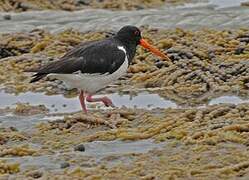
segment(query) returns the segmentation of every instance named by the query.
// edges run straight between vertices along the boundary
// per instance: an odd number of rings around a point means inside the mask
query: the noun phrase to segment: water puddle
[[[66,98],[62,95],[58,95],[48,96],[41,93],[33,93],[31,92],[19,94],[18,96],[12,94],[8,94],[0,91],[0,108],[11,107],[15,106],[16,103],[29,103],[32,105],[38,105],[42,104],[49,108],[51,112],[57,112],[66,113],[80,111],[81,109],[78,97],[72,98]],[[112,99],[115,106],[120,107],[124,106],[132,108],[136,107],[139,108],[144,108],[148,109],[157,108],[175,108],[177,107],[176,103],[172,102],[173,101],[163,99],[159,95],[146,93],[140,93],[136,96],[124,95],[119,95],[118,93],[108,94],[105,95]],[[96,103],[97,108],[105,108],[102,103]],[[94,97],[99,97],[104,95],[97,95]],[[93,102],[89,104],[94,104]]]
[[[214,98],[210,101],[208,105],[222,104],[223,103],[230,104],[234,104],[236,105],[244,103],[249,103],[249,99],[243,99],[237,96],[223,96],[215,98]]]
[[[184,4],[183,6],[178,6],[175,8],[184,8],[182,7],[189,8],[203,8],[212,9],[221,10],[227,8],[229,8],[240,7],[242,2],[247,2],[247,0],[197,0],[196,2]]]
[[[163,145],[160,143],[154,143],[153,140],[149,140],[131,141],[121,141],[115,140],[117,141],[96,141],[84,144],[86,149],[86,151],[81,153],[81,154],[89,156],[95,156],[93,157],[100,156],[119,155],[133,153],[146,153],[151,150],[157,148],[159,148]]]
[[[0,118],[0,127],[13,127],[17,129],[22,131],[29,130],[35,125],[39,122],[42,116],[43,115],[33,116],[17,116],[12,114],[8,114],[6,115],[1,115]]]
[[[62,95],[53,95],[49,96],[42,93],[35,93],[31,92],[23,93],[18,95],[3,93],[5,92],[0,92],[0,108],[15,107],[16,103],[28,103],[31,105],[45,105],[50,111],[50,113],[67,113],[80,111],[81,107],[79,102],[78,97],[71,98],[67,98]],[[109,94],[104,94],[110,98],[111,98],[116,107],[120,107],[124,106],[130,108],[148,109],[161,108],[192,108],[189,106],[184,105],[182,106],[177,105],[174,101],[168,100],[159,96],[158,94],[151,94],[147,92],[141,92],[135,95],[129,95],[127,94],[121,95],[117,93]],[[249,103],[249,99],[233,95],[222,95],[218,97],[211,98],[211,100],[205,104],[198,104],[193,108],[203,107],[203,105],[214,105],[224,103],[228,103],[237,105],[243,103]],[[89,109],[105,109],[106,107],[101,103],[87,103]],[[58,117],[43,116],[42,119],[49,120],[53,119]],[[5,115],[5,117],[15,120],[15,116],[8,114],[10,115]],[[94,97],[100,97],[105,95],[97,95]],[[23,118],[28,122],[30,118]],[[38,114],[37,119],[41,119]],[[2,122],[4,117],[0,117]]]
[[[78,153],[72,152],[71,155],[72,155],[80,157],[85,157],[85,156],[93,158],[96,163],[98,164],[103,162],[108,163],[108,166],[112,166],[116,164],[122,163],[123,164],[128,164],[131,160],[129,155],[134,154],[147,153],[152,150],[158,150],[163,148],[166,143],[166,142],[159,143],[155,143],[153,140],[149,139],[145,140],[133,141],[121,141],[117,140],[113,141],[96,141],[84,144],[86,149],[85,152],[76,152]]]
[[[233,7],[240,6],[241,4],[241,3],[249,1],[247,0],[209,0],[209,4],[217,6],[219,8],[224,8]]]
[[[38,123],[61,119],[64,117],[63,114],[66,113],[81,111],[81,107],[79,102],[78,97],[72,98],[66,98],[62,95],[55,95],[49,96],[42,93],[36,93],[30,92],[19,94],[20,95],[9,94],[2,91],[0,94],[0,108],[2,109],[8,107],[14,108],[17,103],[28,103],[31,105],[44,105],[50,110],[49,114],[40,114],[28,116],[21,116],[17,114],[9,113],[0,114],[0,126],[5,127],[14,127],[21,131],[29,131],[34,130],[34,128]],[[115,106],[119,108],[123,106],[131,108],[136,108],[150,109],[157,108],[177,108],[177,104],[169,100],[165,100],[156,94],[151,94],[144,92],[139,94],[136,96],[124,95],[120,95],[117,93],[109,94],[105,95],[112,99]],[[101,103],[88,103],[88,109],[105,109],[106,107]],[[54,116],[53,113],[63,113],[62,115],[58,115]],[[95,95],[99,97],[104,95]]]
[[[19,163],[21,169],[27,169],[31,168],[48,170],[55,169],[60,169],[60,165],[69,157],[72,157],[69,159],[77,159],[79,160],[83,158],[82,163],[86,165],[87,164],[91,165],[93,163],[100,163],[106,158],[110,157],[111,159],[108,160],[108,165],[113,165],[116,163],[120,163],[120,161],[126,162],[129,160],[129,156],[125,157],[123,156],[135,153],[146,153],[150,151],[150,150],[161,149],[165,143],[154,143],[154,141],[150,139],[147,140],[133,141],[117,141],[119,140],[111,141],[97,141],[83,144],[86,149],[84,152],[80,152],[72,151],[68,153],[58,153],[51,155],[33,156],[15,157],[11,157],[1,158],[2,160],[6,160],[12,163]],[[122,157],[121,159],[113,158],[114,157]]]
[[[22,131],[28,130],[32,130],[36,125],[42,122],[53,121],[53,120],[62,119],[64,113],[69,113],[74,112],[81,111],[81,107],[79,102],[78,97],[72,98],[66,98],[62,95],[55,95],[49,96],[42,93],[36,93],[30,92],[24,93],[17,95],[12,94],[8,94],[2,91],[0,94],[0,108],[2,109],[8,107],[15,107],[17,103],[28,103],[31,105],[45,105],[49,109],[51,114],[40,114],[28,116],[22,116],[11,113],[7,114],[0,114],[0,126],[4,127],[8,127],[12,126]],[[249,99],[243,98],[233,95],[222,95],[218,97],[211,98],[206,104],[200,103],[195,106],[179,105],[173,101],[161,97],[157,94],[151,94],[147,92],[141,92],[136,95],[131,96],[126,94],[120,95],[117,93],[109,94],[105,95],[112,99],[114,104],[119,108],[123,106],[130,108],[148,109],[161,108],[165,109],[168,108],[202,108],[209,105],[216,105],[224,103],[229,104],[234,104],[236,105],[244,103],[249,103]],[[101,103],[87,103],[89,109],[106,109],[106,107]],[[58,115],[54,116],[53,113],[63,113],[62,115]],[[104,95],[95,95],[97,98]],[[210,94],[209,97],[213,97],[213,94]]]
[[[55,120],[62,119],[65,117],[63,116],[46,116],[42,114],[29,116],[21,116],[10,113],[8,114],[0,115],[0,127],[13,127],[19,130],[24,132],[26,131],[31,132],[35,130],[34,127],[38,124],[44,122],[52,121]]]
[[[1,160],[6,160],[12,163],[19,163],[21,169],[32,169],[36,168],[38,169],[43,168],[47,170],[51,170],[58,169],[60,168],[60,164],[54,155],[45,155],[41,156],[27,156],[21,157],[5,158],[1,158]]]

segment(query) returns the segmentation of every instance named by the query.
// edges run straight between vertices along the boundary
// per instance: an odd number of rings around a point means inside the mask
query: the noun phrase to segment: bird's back
[[[107,39],[97,41],[93,41],[81,44],[73,49],[67,53],[57,61],[51,63],[47,65],[42,67],[36,71],[37,73],[33,76],[34,78],[30,81],[33,82],[37,81],[40,79],[51,73],[64,74],[71,74],[77,72],[92,74],[97,74],[95,73],[101,74],[110,73],[110,74],[114,72],[121,66],[125,59],[125,53],[117,47],[123,45],[117,40],[113,38],[109,38]]]

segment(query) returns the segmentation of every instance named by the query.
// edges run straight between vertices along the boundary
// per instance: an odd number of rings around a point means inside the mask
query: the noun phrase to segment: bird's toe
[[[107,97],[104,97],[102,100],[102,101],[106,107],[115,107],[112,101],[110,101],[112,100]]]

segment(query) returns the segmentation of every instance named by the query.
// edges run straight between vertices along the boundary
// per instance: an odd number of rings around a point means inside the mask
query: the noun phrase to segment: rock
[[[0,1],[0,10],[3,11],[15,11],[19,12],[31,10],[44,10],[48,9],[59,10],[68,10],[70,11],[82,9],[86,8],[86,6],[88,6],[92,8],[111,9],[116,10],[132,10],[136,9],[137,10],[146,8],[157,7],[164,4],[164,1],[160,0],[147,0],[127,1],[119,0],[65,0],[59,0],[55,1],[51,0],[44,0],[40,1],[34,0],[3,0],[5,1]],[[169,4],[176,4],[173,2]],[[187,1],[185,0],[180,0],[183,1]]]
[[[182,58],[192,59],[194,55],[192,54],[194,53],[187,51],[189,50],[184,50],[173,48],[169,48],[171,49],[166,50],[166,53],[170,53],[175,54]]]
[[[15,107],[14,113],[20,115],[33,115],[42,113],[50,111],[43,105],[33,106],[32,106],[28,104],[23,103],[22,105],[22,103],[18,103],[17,105],[16,103],[16,109]]]
[[[243,85],[247,88],[249,88],[249,83],[246,83]]]
[[[169,53],[178,53],[179,51],[180,50],[175,48],[172,48],[168,49],[164,52]]]
[[[249,2],[243,2],[242,1],[241,6],[248,6],[249,8]]]
[[[165,39],[163,39],[158,42],[158,47],[164,49],[168,49],[172,47],[173,45],[173,41],[171,40]]]
[[[76,4],[79,5],[86,5],[86,6],[90,5],[91,1],[92,0],[76,0]]]
[[[213,59],[215,58],[215,53],[211,52],[208,53],[208,58],[212,60]]]
[[[245,49],[246,48],[240,47],[238,47],[235,51],[234,55],[235,54],[238,55],[243,53]]]
[[[12,131],[16,131],[17,132],[18,131],[16,127],[11,126],[8,128]]]
[[[242,37],[244,38],[240,38],[240,42],[244,42],[249,43],[249,37]]]
[[[136,5],[133,7],[137,10],[141,10],[146,8],[145,7],[140,5]]]
[[[27,174],[27,176],[31,177],[35,179],[37,179],[43,176],[43,172],[36,170],[34,171],[32,171]]]
[[[62,163],[61,163],[60,167],[63,169],[71,166],[70,165],[68,162],[64,162]]]
[[[185,52],[183,51],[179,53],[179,57],[180,56],[183,58],[192,59],[194,55],[190,52]]]
[[[155,66],[159,68],[159,69],[165,66],[165,63],[161,61],[158,62],[157,63],[156,61]]]
[[[177,61],[181,59],[181,57],[177,54],[173,53],[175,54],[168,54],[169,58],[173,61]]]
[[[78,145],[74,147],[74,151],[79,151],[84,152],[85,150],[85,146],[83,144],[79,144],[81,145]]]
[[[41,9],[36,6],[36,5],[29,2],[23,2],[18,4],[20,5],[18,6],[21,10],[22,8],[22,11],[33,10],[39,10]]]
[[[0,48],[0,58],[6,58],[4,57],[14,56],[15,54],[11,52],[11,50],[7,48],[1,47]]]
[[[7,14],[3,16],[3,19],[6,20],[11,20],[11,15]]]

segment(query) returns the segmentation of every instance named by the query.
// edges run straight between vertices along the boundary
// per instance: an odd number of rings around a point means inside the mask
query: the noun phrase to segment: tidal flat
[[[145,8],[135,12],[136,6],[122,6],[122,8],[100,8],[96,10],[89,10],[85,6],[79,9],[64,9],[56,4],[49,6],[30,5],[26,13],[18,6],[7,6],[11,10],[6,10],[7,0],[4,4],[0,4],[0,18],[9,15],[10,19],[1,19],[0,24],[7,24],[0,29],[0,179],[166,179],[249,179],[249,100],[248,96],[249,84],[249,28],[247,27],[249,10],[245,3],[216,5],[211,3],[223,1],[197,2],[185,1],[185,5],[160,7],[143,4]],[[170,57],[171,62],[159,59],[140,47],[137,50],[137,54],[126,75],[102,91],[97,96],[108,95],[114,102],[116,108],[107,108],[101,103],[87,104],[89,111],[87,115],[82,112],[77,97],[78,92],[74,89],[70,89],[61,81],[44,79],[34,84],[29,83],[32,73],[25,72],[59,59],[64,54],[81,43],[111,36],[123,22],[119,21],[127,14],[127,22],[132,23],[131,16],[140,20],[138,24],[145,38]],[[106,22],[118,22],[107,28],[99,28],[104,26],[93,13],[102,13],[107,11]],[[169,25],[162,17],[172,17],[174,11],[179,13],[175,14],[174,23]],[[76,24],[71,22],[75,19],[90,26],[77,28]],[[88,14],[91,19],[86,22],[79,17],[79,13]],[[65,13],[71,14],[66,18],[58,20],[59,16]],[[150,19],[153,12],[157,21]],[[51,19],[47,21],[49,17],[44,14],[51,14]],[[149,22],[158,24],[153,27]],[[203,19],[206,15],[206,27]],[[109,19],[113,14],[118,16]],[[58,11],[59,9],[73,12]]]

